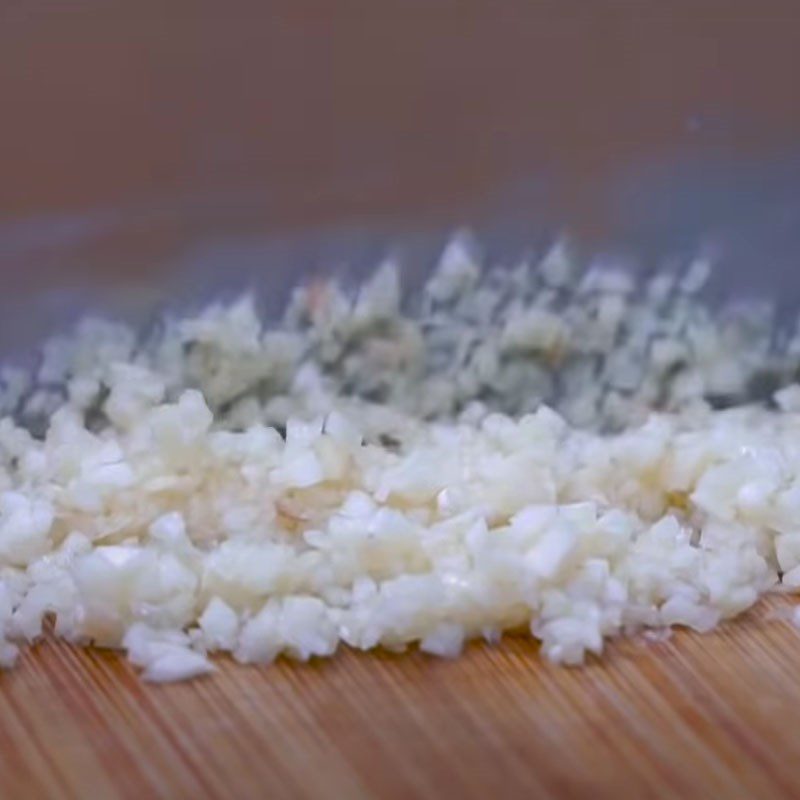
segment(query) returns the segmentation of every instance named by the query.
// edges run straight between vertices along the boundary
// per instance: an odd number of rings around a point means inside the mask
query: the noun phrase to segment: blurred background
[[[779,288],[784,303],[796,303],[800,288],[800,6],[797,0],[562,0],[427,2],[404,0],[233,3],[88,0],[53,2],[6,0],[0,8],[0,352],[14,352],[88,306],[135,316],[154,304],[190,302],[225,287],[256,281],[277,309],[289,283],[308,271],[350,266],[361,271],[391,244],[404,249],[410,272],[425,270],[446,231],[459,224],[478,228],[489,250],[508,260],[565,228],[588,250],[613,247],[635,253],[650,265],[710,245],[722,253],[724,290],[747,293]]]

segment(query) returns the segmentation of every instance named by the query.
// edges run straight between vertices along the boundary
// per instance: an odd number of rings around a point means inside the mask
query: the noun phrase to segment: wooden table
[[[494,648],[474,644],[460,660],[441,661],[416,653],[404,656],[342,652],[331,660],[302,665],[285,662],[264,669],[220,661],[217,674],[191,683],[163,686],[144,685],[120,656],[104,652],[83,652],[48,641],[27,651],[17,669],[0,677],[0,798],[251,798],[626,797],[793,798],[800,792],[800,734],[795,726],[800,707],[800,634],[775,613],[787,602],[776,598],[715,634],[702,636],[680,631],[668,642],[619,642],[610,647],[606,658],[583,669],[565,669],[542,663],[530,641],[513,638]]]

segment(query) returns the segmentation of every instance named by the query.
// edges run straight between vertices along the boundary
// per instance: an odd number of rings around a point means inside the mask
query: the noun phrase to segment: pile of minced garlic
[[[265,326],[251,297],[213,306],[188,319],[165,319],[140,335],[120,324],[85,319],[71,336],[47,342],[35,374],[5,368],[0,410],[0,665],[13,666],[20,643],[38,638],[49,618],[57,636],[83,644],[121,648],[150,681],[180,680],[214,670],[208,654],[225,651],[241,662],[266,663],[283,654],[300,659],[332,655],[338,647],[403,649],[416,642],[425,653],[455,657],[469,638],[497,641],[504,631],[530,630],[548,659],[572,665],[602,651],[606,637],[679,625],[705,631],[750,607],[769,589],[800,586],[800,351],[797,338],[777,339],[769,307],[712,310],[697,297],[709,267],[697,260],[680,275],[660,274],[642,285],[623,272],[597,266],[580,273],[563,243],[537,263],[485,269],[463,235],[450,242],[428,284],[413,297],[402,297],[396,266],[386,263],[356,292],[322,280],[297,289],[283,319]]]

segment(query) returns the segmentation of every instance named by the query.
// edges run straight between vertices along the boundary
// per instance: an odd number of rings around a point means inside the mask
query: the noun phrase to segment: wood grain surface
[[[118,654],[96,651],[83,652],[48,640],[26,651],[17,669],[0,677],[0,798],[257,798],[622,797],[795,798],[800,784],[800,735],[795,727],[800,708],[797,666],[800,662],[800,634],[778,616],[787,601],[775,598],[711,636],[680,632],[666,642],[625,641],[612,644],[605,658],[582,669],[565,669],[542,663],[531,641],[511,637],[495,648],[474,644],[460,660],[440,661],[415,652],[404,656],[342,652],[330,660],[306,664],[283,662],[264,668],[243,667],[222,659],[215,675],[185,684],[158,686],[144,684]]]

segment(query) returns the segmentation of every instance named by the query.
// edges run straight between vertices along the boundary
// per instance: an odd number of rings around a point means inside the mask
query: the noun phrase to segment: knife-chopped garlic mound
[[[111,322],[83,321],[74,337],[49,342],[35,377],[7,370],[0,428],[0,665],[13,665],[21,642],[35,640],[51,617],[56,635],[75,642],[122,648],[149,680],[169,682],[212,671],[208,653],[227,652],[245,663],[332,655],[338,647],[403,649],[413,643],[432,655],[455,656],[472,637],[496,641],[504,631],[530,630],[550,660],[577,665],[615,635],[679,625],[705,631],[748,608],[775,585],[800,586],[800,387],[781,389],[774,404],[713,410],[720,397],[745,400],[756,382],[789,383],[797,371],[792,345],[774,353],[765,314],[712,312],[690,295],[702,278],[696,265],[679,283],[661,276],[637,296],[624,274],[592,272],[578,281],[560,248],[535,269],[482,274],[456,240],[411,312],[402,306],[395,270],[386,266],[353,297],[327,283],[298,290],[282,324],[264,328],[250,300],[210,308],[192,320],[170,320],[141,338]]]

